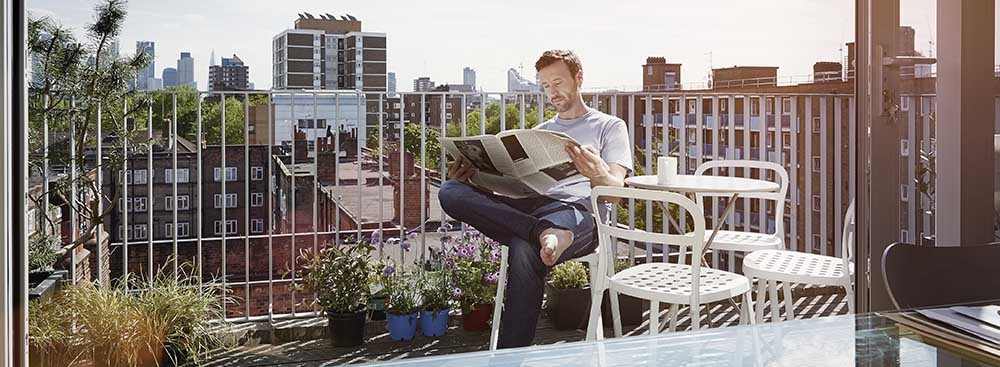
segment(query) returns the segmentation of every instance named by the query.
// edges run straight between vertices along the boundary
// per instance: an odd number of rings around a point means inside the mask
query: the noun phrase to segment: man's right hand
[[[451,179],[461,181],[467,181],[479,171],[469,160],[464,157],[460,157],[449,165],[448,176]]]

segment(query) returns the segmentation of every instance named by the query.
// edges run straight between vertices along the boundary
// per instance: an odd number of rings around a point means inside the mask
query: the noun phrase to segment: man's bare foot
[[[562,254],[573,242],[574,236],[572,231],[554,228],[550,228],[543,231],[539,236],[539,242],[541,245],[540,256],[543,263],[547,266],[553,266]]]

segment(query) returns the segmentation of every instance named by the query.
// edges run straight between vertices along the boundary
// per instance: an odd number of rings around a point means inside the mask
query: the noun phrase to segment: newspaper
[[[577,171],[569,156],[563,148],[567,145],[580,145],[576,140],[561,132],[536,129],[516,129],[502,132],[495,135],[484,135],[456,138],[439,138],[450,165],[459,156],[467,158],[479,171],[471,179],[472,183],[501,195],[518,198],[540,195],[559,184],[580,179],[582,175]]]

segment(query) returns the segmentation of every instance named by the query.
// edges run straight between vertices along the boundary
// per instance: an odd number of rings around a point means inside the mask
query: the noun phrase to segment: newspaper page
[[[558,183],[574,180],[581,177],[564,149],[565,145],[580,145],[575,140],[563,133],[536,129],[519,129],[505,131],[495,135],[486,135],[458,138],[439,138],[450,163],[458,156],[466,157],[479,171],[472,179],[474,183],[502,195],[516,198],[542,194]]]

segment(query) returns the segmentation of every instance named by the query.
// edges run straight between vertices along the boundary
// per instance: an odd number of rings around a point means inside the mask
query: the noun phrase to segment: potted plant
[[[394,265],[388,264],[381,269],[381,282],[386,296],[385,309],[388,329],[391,339],[398,341],[407,341],[412,340],[416,333],[418,314],[420,308],[419,291],[413,281],[402,273],[402,269],[397,270]]]
[[[444,257],[444,265],[446,269],[450,269],[454,284],[451,297],[456,300],[462,311],[462,318],[463,328],[467,331],[483,331],[489,329],[489,321],[492,314],[493,302],[497,287],[500,254],[499,243],[487,238],[477,231],[471,230],[465,232],[456,238],[443,236],[442,241],[448,249]]]
[[[447,329],[448,323],[448,319],[451,303],[451,291],[453,288],[448,271],[437,271],[425,271],[421,273],[421,289],[422,309],[420,319],[420,327],[424,336],[433,337],[439,337],[444,335]]]
[[[323,309],[328,318],[328,332],[335,347],[357,346],[363,344],[367,312],[366,307],[371,291],[369,283],[372,269],[371,254],[373,247],[364,240],[355,243],[341,244],[329,243],[315,253],[304,250],[302,257],[306,262],[301,270],[302,281],[300,285],[296,284],[296,288],[303,288],[316,294],[315,302]]]
[[[619,311],[621,319],[621,325],[626,326],[638,325],[642,323],[644,308],[644,302],[642,299],[622,294],[618,294],[619,303]],[[602,304],[602,322],[605,327],[613,327],[613,320],[611,311],[610,292],[605,291]],[[614,264],[615,274],[631,266],[627,259],[618,259]]]
[[[582,263],[575,261],[568,261],[554,267],[551,272],[551,280],[546,283],[547,305],[548,314],[557,330],[571,330],[585,327],[588,319],[591,300],[590,288],[588,284],[587,269]]]
[[[68,285],[64,291],[53,297],[31,301],[29,305],[29,358],[33,366],[74,366],[78,365],[131,366],[198,365],[228,345],[212,330],[217,327],[225,329],[223,305],[229,298],[220,283],[202,281],[191,273],[190,264],[185,264],[181,276],[163,267],[153,280],[136,281],[128,277],[110,286],[101,286],[91,283]]]
[[[63,27],[49,17],[30,18],[27,27],[26,51],[38,67],[32,70],[34,81],[28,87],[29,152],[28,166],[31,174],[49,183],[44,190],[30,190],[28,197],[40,211],[45,221],[45,227],[59,228],[67,214],[76,218],[79,228],[66,228],[77,235],[62,234],[67,238],[75,238],[66,248],[97,246],[99,254],[107,256],[110,251],[101,227],[115,213],[122,209],[117,207],[122,190],[108,190],[104,184],[125,182],[126,172],[123,168],[128,156],[148,151],[151,142],[137,132],[150,127],[127,121],[154,121],[146,112],[152,102],[151,95],[130,86],[139,74],[152,60],[152,55],[140,51],[133,56],[120,56],[111,49],[117,42],[127,15],[127,2],[115,0],[103,0],[94,6],[94,21],[81,32]],[[49,167],[72,167],[57,176],[44,168]],[[105,275],[110,272],[107,260],[103,261],[103,268],[90,270]],[[98,141],[102,142],[101,163],[95,160]],[[49,204],[59,205],[63,210],[48,211]],[[87,34],[86,40],[79,40],[76,34]],[[98,182],[99,172],[103,174],[104,182]],[[100,276],[106,284],[108,276]],[[102,237],[101,244],[94,237]],[[70,140],[65,136],[75,136]]]
[[[61,239],[54,235],[37,233],[29,239],[28,257],[29,279],[29,299],[49,298],[59,290],[68,273],[64,270],[54,270],[53,266],[60,257],[56,249],[61,246]]]

